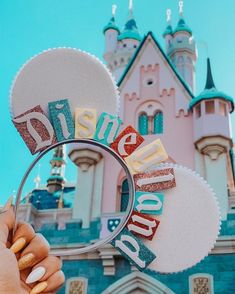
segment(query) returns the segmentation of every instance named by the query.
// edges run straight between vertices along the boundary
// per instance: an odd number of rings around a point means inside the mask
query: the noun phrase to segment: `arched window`
[[[146,113],[143,113],[139,115],[138,120],[138,130],[141,135],[147,135],[148,133],[148,117]]]
[[[177,67],[179,71],[180,74],[184,77],[185,72],[184,71],[184,60],[183,56],[179,56],[177,62]]]
[[[179,56],[178,59],[177,63],[178,61],[178,65],[183,65],[184,61],[184,60],[183,56]]]
[[[163,132],[163,113],[162,111],[158,111],[153,115],[149,115],[149,116],[145,113],[140,114],[138,118],[138,128],[139,132],[141,135],[156,134],[162,134]]]
[[[136,117],[135,124],[136,122],[136,127],[141,135],[147,135],[162,134],[164,130],[164,109],[163,105],[159,102],[155,100],[149,100],[139,106],[136,112]],[[150,86],[155,83],[155,79],[151,77],[151,79],[147,78],[144,85],[146,85],[146,82],[150,82]]]
[[[157,111],[154,116],[154,128],[153,133],[156,134],[162,134],[163,132],[163,113],[161,111]]]
[[[120,210],[121,212],[125,212],[127,209],[128,204],[129,200],[129,187],[127,179],[124,179],[122,183],[121,190],[121,195]]]

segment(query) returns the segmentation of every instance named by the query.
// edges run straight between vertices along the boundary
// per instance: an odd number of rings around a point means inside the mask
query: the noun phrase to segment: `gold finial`
[[[38,166],[38,173],[35,179],[34,180],[36,190],[37,188],[38,190],[41,181],[40,174],[41,165],[39,163]]]
[[[112,16],[114,17],[116,13],[117,6],[118,5],[114,4],[112,6]]]
[[[184,4],[183,0],[180,0],[179,3],[179,12],[180,16],[183,16],[183,10]]]
[[[62,188],[60,197],[58,203],[58,209],[60,209],[64,208],[64,185],[62,185]]]
[[[133,0],[129,0],[129,9],[131,15],[133,12]]]
[[[171,21],[171,13],[172,15],[171,9],[167,9],[166,14],[167,18],[167,22],[170,23]]]
[[[63,203],[63,199],[61,194],[59,201],[58,202],[58,209],[62,209],[64,207]]]

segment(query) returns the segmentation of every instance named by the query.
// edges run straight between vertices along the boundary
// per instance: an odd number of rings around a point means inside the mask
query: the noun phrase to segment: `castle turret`
[[[126,23],[122,32],[121,33],[115,23],[114,14],[109,23],[104,29],[105,36],[106,40],[106,47],[104,55],[103,55],[108,67],[115,77],[116,81],[118,81],[130,60],[139,44],[141,40],[141,36],[138,29],[136,22],[133,15],[133,5],[132,0],[130,0],[129,5],[129,14],[128,19]]]
[[[113,4],[112,9],[112,16],[110,20],[106,26],[104,27],[103,32],[105,36],[105,48],[104,57],[108,64],[110,62],[110,58],[116,49],[117,45],[117,39],[120,32],[120,31],[115,21],[115,15],[117,6]]]
[[[214,189],[218,198],[223,219],[226,218],[228,210],[228,201],[227,190],[234,191],[234,184],[230,151],[232,147],[232,138],[230,124],[230,114],[234,109],[233,99],[226,94],[216,89],[213,79],[211,69],[210,61],[208,58],[207,63],[207,79],[205,88],[203,92],[192,100],[189,107],[193,110],[194,136],[194,142],[196,149],[196,168]]]
[[[64,184],[64,168],[65,164],[64,155],[64,151],[63,146],[58,146],[54,151],[53,157],[52,158],[50,162],[51,166],[51,174],[47,181],[48,192],[53,193],[55,192],[62,189]]]
[[[177,26],[174,31],[170,35],[168,31],[167,34],[164,34],[167,44],[168,42],[167,50],[167,54],[171,60],[178,70],[182,77],[189,86],[194,93],[195,91],[195,66],[197,59],[197,54],[196,45],[192,34],[192,30],[190,28],[186,23],[183,14],[183,1],[179,1],[179,20]]]

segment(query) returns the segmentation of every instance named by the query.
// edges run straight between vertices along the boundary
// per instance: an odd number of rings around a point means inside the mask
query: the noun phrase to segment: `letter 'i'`
[[[55,132],[58,141],[68,140],[69,139],[73,139],[74,137],[74,123],[70,109],[69,103],[67,99],[56,101],[48,103],[50,118],[51,119]]]

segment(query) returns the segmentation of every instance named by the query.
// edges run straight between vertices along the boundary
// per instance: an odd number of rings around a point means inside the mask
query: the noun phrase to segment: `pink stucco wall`
[[[130,124],[138,130],[138,115],[143,109],[151,115],[157,110],[162,110],[164,117],[164,130],[163,134],[157,135],[150,135],[144,136],[147,144],[157,138],[161,139],[170,157],[176,162],[193,169],[195,168],[194,159],[193,128],[193,118],[191,112],[188,112],[188,106],[191,98],[183,86],[175,75],[157,47],[153,43],[150,39],[140,53],[129,72],[128,77],[122,83],[120,87],[121,94],[120,107],[120,115],[124,123],[123,128]],[[148,79],[152,79],[153,83],[150,87],[145,83]]]

